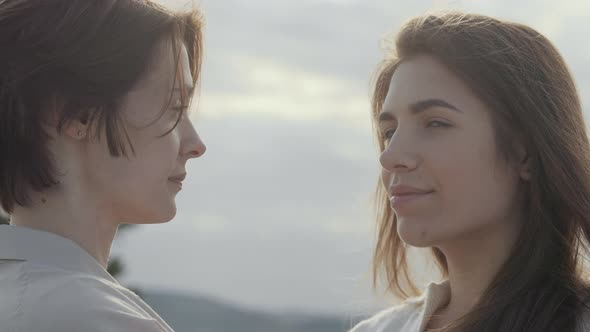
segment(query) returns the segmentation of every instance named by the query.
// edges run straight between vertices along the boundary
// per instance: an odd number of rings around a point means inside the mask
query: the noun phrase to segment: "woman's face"
[[[179,63],[185,86],[181,86],[180,76],[175,75],[174,56],[170,42],[162,42],[146,75],[125,97],[121,106],[121,119],[126,128],[136,154],[127,149],[128,156],[114,157],[110,155],[104,134],[99,141],[88,139],[83,168],[87,172],[83,176],[89,189],[91,189],[99,207],[109,212],[116,221],[127,223],[152,223],[170,221],[176,213],[175,197],[182,187],[182,180],[186,172],[186,164],[189,159],[203,155],[205,147],[198,135],[188,115],[186,105],[182,105],[180,88],[185,89],[187,95],[192,94],[193,86],[186,48],[182,46]],[[178,125],[167,135],[161,136],[172,128],[178,119],[178,112],[184,112]],[[168,105],[170,94],[174,88],[170,105]],[[166,109],[162,116],[162,108]]]
[[[520,170],[514,165],[509,165],[501,155],[496,146],[490,110],[470,91],[466,84],[430,55],[422,55],[401,62],[394,74],[383,107],[382,113],[377,116],[380,132],[385,140],[385,148],[380,157],[382,168],[382,183],[388,191],[392,208],[397,218],[397,230],[402,240],[411,245],[421,247],[441,246],[448,242],[502,225],[517,223],[519,205],[517,197]]]

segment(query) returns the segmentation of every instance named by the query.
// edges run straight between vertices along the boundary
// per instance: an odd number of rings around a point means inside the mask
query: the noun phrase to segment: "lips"
[[[177,182],[181,182],[185,180],[186,176],[186,173],[182,173],[182,174],[177,175],[169,178],[169,180]]]
[[[184,173],[168,178],[168,180],[175,183],[181,187],[182,187],[182,183],[186,177],[186,173]]]
[[[394,185],[388,191],[392,208],[397,210],[409,203],[414,202],[425,197],[434,192],[434,190],[430,190],[404,185]]]
[[[177,179],[170,179],[168,180],[181,186],[182,186],[182,181]]]
[[[400,196],[413,195],[427,194],[433,192],[433,190],[422,189],[406,185],[395,185],[391,187],[390,187],[388,192],[390,197]]]

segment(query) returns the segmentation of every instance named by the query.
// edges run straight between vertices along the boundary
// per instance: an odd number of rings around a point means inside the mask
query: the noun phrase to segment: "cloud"
[[[346,121],[361,125],[365,128],[370,125],[368,94],[365,86],[362,90],[352,81],[318,74],[299,67],[290,67],[273,59],[259,58],[237,53],[216,60],[215,64],[221,61],[228,64],[219,72],[229,78],[230,84],[217,84],[209,89],[206,82],[199,107],[202,111],[215,116],[237,113],[257,114],[264,113],[274,117],[295,120],[307,120],[312,121],[330,118],[339,121]],[[209,74],[204,73],[205,83]]]
[[[192,161],[188,166],[189,178],[181,199],[193,199],[185,212],[178,213],[217,215],[221,211],[230,219],[240,219],[250,227],[260,225],[282,228],[292,225],[322,227],[322,220],[334,220],[345,214],[349,218],[342,218],[342,223],[359,223],[350,216],[363,219],[370,209],[370,193],[374,187],[378,173],[377,160],[377,151],[372,139],[370,128],[359,128],[337,118],[320,122],[308,123],[253,113],[255,114],[236,114],[211,118],[204,117],[196,122],[203,139],[208,146],[208,152],[203,158]]]
[[[551,1],[532,2],[488,1],[421,1],[406,3],[402,6],[392,1],[300,1],[250,1],[226,0],[222,1],[203,1],[202,6],[207,16],[206,63],[203,74],[203,102],[216,111],[272,112],[279,115],[316,118],[335,110],[338,100],[345,110],[367,109],[370,83],[375,67],[384,54],[381,46],[383,39],[396,31],[407,18],[432,10],[454,9],[491,15],[528,24],[545,34],[556,44],[570,65],[581,86],[588,87],[587,62],[590,45],[583,40],[590,30],[586,21],[590,11],[590,4],[584,1],[572,1],[565,5]],[[319,95],[317,88],[331,88],[330,98]],[[588,99],[588,89],[581,89],[583,102]],[[362,118],[352,117],[353,121]]]

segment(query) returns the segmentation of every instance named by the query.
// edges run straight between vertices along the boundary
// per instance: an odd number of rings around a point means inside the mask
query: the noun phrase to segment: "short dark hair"
[[[120,121],[118,105],[126,94],[148,69],[152,56],[160,40],[171,39],[176,56],[177,67],[182,42],[188,51],[191,75],[195,86],[199,78],[202,55],[202,17],[200,11],[194,8],[187,11],[173,12],[149,0],[0,0],[0,207],[10,213],[16,204],[24,206],[29,203],[29,190],[40,191],[56,184],[50,153],[47,147],[48,134],[41,128],[49,106],[59,104],[58,133],[69,121],[86,119],[91,124],[96,124],[97,134],[105,133],[110,153],[114,156],[126,155],[126,147],[134,149]]]

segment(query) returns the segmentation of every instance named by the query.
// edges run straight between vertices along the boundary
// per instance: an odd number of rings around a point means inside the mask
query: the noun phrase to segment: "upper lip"
[[[406,185],[394,185],[389,188],[389,193],[390,197],[394,196],[398,196],[416,194],[426,194],[432,192],[433,190],[420,189],[418,188]]]
[[[181,173],[181,174],[173,176],[169,178],[171,180],[180,182],[184,181],[184,180],[186,177],[186,173]]]

